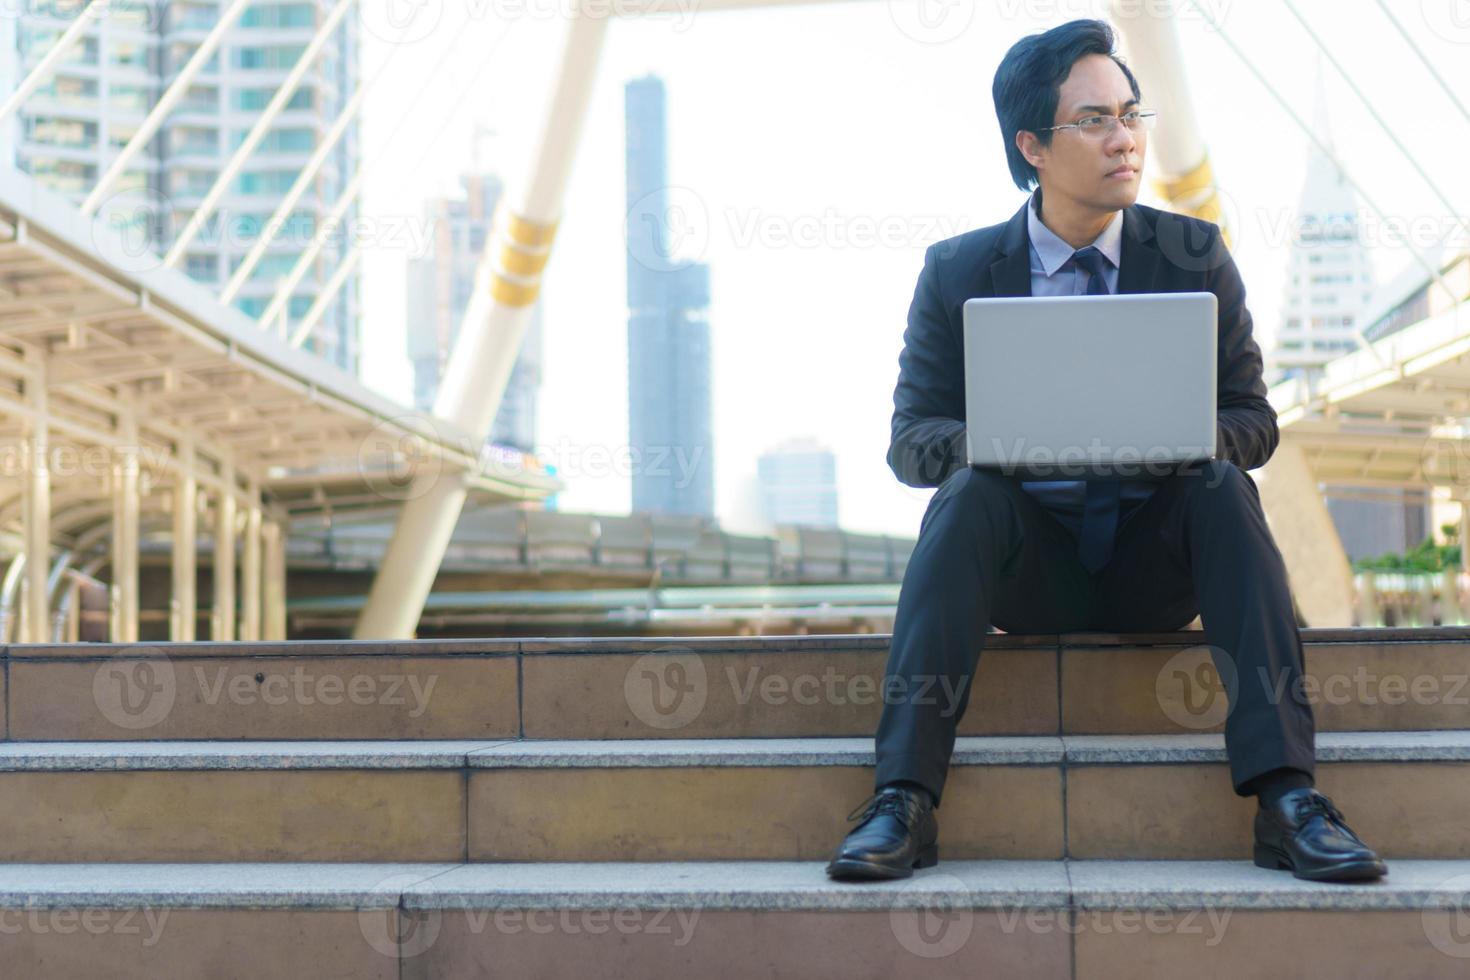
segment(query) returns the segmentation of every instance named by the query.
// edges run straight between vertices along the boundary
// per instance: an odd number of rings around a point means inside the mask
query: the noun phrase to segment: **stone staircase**
[[[547,977],[1181,976],[1465,977],[1470,969],[1470,690],[1470,628],[1305,630],[1307,685],[1317,720],[1318,782],[1391,865],[1385,880],[1354,885],[1309,883],[1250,864],[1251,801],[1232,793],[1221,733],[1228,705],[1201,633],[990,637],[957,744],[941,811],[940,865],[897,883],[830,883],[822,865],[849,828],[845,815],[870,792],[887,636],[8,646],[4,651],[0,814],[0,976]]]

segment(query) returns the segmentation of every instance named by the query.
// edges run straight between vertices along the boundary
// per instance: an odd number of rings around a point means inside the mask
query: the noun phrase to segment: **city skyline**
[[[1004,219],[1019,206],[1020,194],[1008,183],[988,93],[991,73],[1011,41],[1065,19],[1102,12],[1099,4],[1008,17],[985,8],[948,40],[911,37],[884,4],[838,4],[819,7],[612,24],[545,287],[547,363],[541,443],[568,483],[563,508],[623,512],[632,502],[629,474],[616,460],[625,448],[621,268],[607,263],[608,244],[624,234],[621,152],[620,99],[624,81],[654,69],[670,85],[671,181],[701,205],[688,254],[720,269],[720,288],[712,338],[717,443],[721,454],[715,505],[723,520],[738,530],[759,451],[780,436],[825,429],[840,463],[845,527],[912,535],[930,493],[899,486],[883,460],[904,317],[926,244]],[[1205,23],[1182,14],[1179,31],[1200,84],[1193,93],[1226,204],[1259,342],[1269,344],[1279,316],[1306,139]],[[484,93],[464,100],[463,119],[493,119],[502,153],[495,163],[514,189],[523,180],[524,150],[540,128],[540,99],[504,100],[497,93],[542,85],[556,56],[563,23],[552,16],[491,23],[447,4],[438,30],[395,55],[399,66],[442,58],[450,33],[463,32],[493,58],[461,58],[442,87],[446,113],[457,89]],[[1454,113],[1407,51],[1379,25],[1333,18],[1330,5],[1309,1],[1301,7],[1348,64],[1383,64],[1362,82],[1378,104],[1395,106],[1394,123],[1428,170],[1447,182],[1456,171],[1454,141],[1423,138]],[[1326,72],[1337,151],[1392,221],[1414,224],[1416,235],[1447,238],[1444,210],[1409,170],[1339,77]],[[1310,119],[1315,66],[1305,34],[1270,22],[1269,13],[1234,5],[1225,24],[1235,36],[1252,38],[1252,55],[1300,116]],[[1466,41],[1438,20],[1407,18],[1406,26],[1452,85],[1467,87]],[[1391,228],[1370,214],[1364,228],[1383,282],[1413,268]],[[381,216],[398,213],[409,172],[388,165],[370,198]],[[444,184],[468,143],[450,131],[436,171],[413,172],[415,182]],[[391,394],[398,384],[391,358],[367,366],[365,378]],[[744,54],[759,45],[776,70],[752,73]],[[432,138],[442,121],[426,112],[416,131]],[[384,277],[368,276],[366,291],[390,288]],[[833,100],[830,86],[840,77],[845,96]],[[756,397],[735,395],[758,378]],[[587,411],[590,390],[597,390],[597,412]],[[391,254],[367,259],[392,269]]]

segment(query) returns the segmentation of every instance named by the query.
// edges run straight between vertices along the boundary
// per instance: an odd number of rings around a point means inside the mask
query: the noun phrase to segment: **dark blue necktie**
[[[1097,479],[1086,482],[1086,498],[1078,545],[1078,557],[1089,573],[1095,573],[1106,564],[1111,555],[1119,516],[1120,484],[1116,479]],[[1096,247],[1088,246],[1073,253],[1072,260],[1075,266],[1089,273],[1086,295],[1100,295],[1109,293],[1104,273],[1106,259]]]

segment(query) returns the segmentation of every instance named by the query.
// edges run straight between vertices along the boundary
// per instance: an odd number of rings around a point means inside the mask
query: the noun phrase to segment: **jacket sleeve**
[[[1217,434],[1216,457],[1233,462],[1246,471],[1264,465],[1274,452],[1280,438],[1276,413],[1267,398],[1261,350],[1253,338],[1253,320],[1247,308],[1244,283],[1217,227],[1207,287],[1218,299]]]
[[[909,312],[899,364],[887,462],[901,483],[918,488],[939,486],[952,472],[966,465],[963,341],[947,314],[941,298],[935,246],[927,248]]]

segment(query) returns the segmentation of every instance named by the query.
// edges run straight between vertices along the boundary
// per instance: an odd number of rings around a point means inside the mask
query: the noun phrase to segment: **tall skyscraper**
[[[426,412],[432,408],[472,293],[476,268],[490,233],[495,208],[505,188],[500,177],[487,174],[468,174],[461,176],[462,196],[437,198],[427,203],[424,214],[431,232],[428,252],[409,261],[407,291],[407,350],[414,369],[413,405]],[[541,307],[539,300],[531,312],[531,319],[492,427],[488,441],[531,453],[536,445],[537,401],[541,379]]]
[[[1366,325],[1360,322],[1372,294],[1372,265],[1358,228],[1356,195],[1342,172],[1315,143],[1309,143],[1306,173],[1293,226],[1295,234],[1289,253],[1287,277],[1275,346],[1267,357],[1271,382],[1319,370],[1324,364],[1357,348],[1356,331]],[[1315,100],[1314,125],[1318,138],[1330,148],[1332,143],[1324,88],[1319,70]]]
[[[629,439],[635,465],[632,480],[632,510],[714,517],[714,492],[709,309],[710,285],[708,266],[678,257],[689,216],[673,198],[667,172],[666,88],[658,77],[648,76],[630,81],[625,88],[627,212],[628,364]]]
[[[836,461],[833,453],[810,438],[788,440],[762,454],[756,463],[765,517],[774,525],[801,525],[815,527],[834,528],[838,526],[838,505],[836,481]]]
[[[0,160],[79,202],[89,194],[218,20],[226,0],[112,0],[68,55],[0,131]],[[139,244],[160,252],[170,247],[335,4],[330,0],[253,3],[227,32],[218,50],[97,212],[100,218],[122,226]],[[344,16],[290,101],[180,262],[178,268],[214,291],[223,288],[356,89],[359,78],[358,20]],[[233,302],[246,314],[260,316],[353,175],[359,160],[358,123],[352,122]],[[86,5],[72,0],[28,0],[0,17],[0,85],[10,92],[41,59]],[[355,375],[360,367],[358,276],[352,272],[302,345]],[[353,236],[339,233],[330,238],[287,301],[292,324],[304,318],[351,247]],[[343,218],[349,228],[357,217],[355,204]]]
[[[1266,356],[1271,383],[1301,375],[1314,376],[1327,363],[1360,347],[1355,332],[1368,326],[1363,319],[1373,295],[1372,263],[1357,222],[1358,199],[1343,173],[1313,141],[1308,144],[1306,173],[1299,200],[1282,307],[1282,319],[1274,348]],[[1327,487],[1327,506],[1348,557],[1354,560],[1390,552],[1400,553],[1418,544],[1429,531],[1429,501],[1422,491],[1391,488]],[[1321,66],[1317,72],[1313,124],[1317,136],[1327,147],[1333,147]]]

